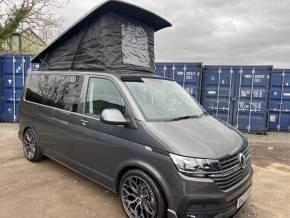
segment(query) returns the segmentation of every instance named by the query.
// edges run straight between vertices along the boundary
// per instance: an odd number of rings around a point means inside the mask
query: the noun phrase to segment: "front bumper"
[[[205,185],[201,182],[204,191],[197,191],[197,188],[193,193],[188,193],[189,188],[187,187],[193,185],[189,178],[182,176],[183,180],[183,185],[186,191],[186,194],[180,198],[180,202],[176,209],[168,209],[168,217],[171,218],[210,218],[223,218],[232,217],[237,215],[247,203],[248,200],[240,207],[237,210],[237,199],[251,187],[253,170],[251,169],[247,176],[237,184],[229,190],[225,191],[220,190],[216,187],[215,183],[209,183]],[[204,187],[208,186],[208,188]]]
[[[220,213],[216,215],[196,215],[198,214],[194,215],[190,214],[185,215],[185,217],[190,218],[202,218],[213,217],[220,218],[225,217],[238,218],[240,214],[240,213],[247,205],[249,201],[248,199],[241,207],[237,209],[233,208],[229,210],[225,213],[225,212]],[[175,211],[168,209],[168,213],[167,217],[170,218],[178,218],[178,216]]]

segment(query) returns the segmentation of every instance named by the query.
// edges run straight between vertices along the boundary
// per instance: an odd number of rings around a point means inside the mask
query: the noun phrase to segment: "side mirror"
[[[122,113],[117,109],[112,108],[110,109],[104,109],[101,114],[100,118],[101,122],[108,124],[115,125],[124,125],[124,126],[129,124],[129,121],[125,119]]]

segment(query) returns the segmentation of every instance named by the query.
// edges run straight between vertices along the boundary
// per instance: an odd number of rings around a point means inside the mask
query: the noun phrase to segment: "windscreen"
[[[151,121],[167,121],[176,120],[183,117],[197,117],[201,116],[204,112],[203,110],[195,100],[179,85],[173,81],[155,78],[141,78],[137,79],[125,80],[124,81],[134,98],[146,119],[146,120]]]

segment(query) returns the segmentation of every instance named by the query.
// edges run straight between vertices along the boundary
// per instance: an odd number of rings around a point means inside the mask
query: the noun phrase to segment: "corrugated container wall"
[[[30,60],[32,55],[20,55],[4,54],[0,56],[0,120],[3,122],[17,122],[19,113],[19,105],[22,92],[27,74],[27,70],[31,68]]]
[[[245,132],[260,133],[265,133],[267,130],[267,117],[270,80],[272,66],[222,66],[208,65],[204,67],[203,74],[202,97],[201,102],[205,109],[214,116],[221,119]]]
[[[273,69],[273,71],[271,81],[271,91],[270,98],[269,111],[268,128],[269,130],[280,131],[289,131],[290,125],[290,69]]]
[[[155,65],[155,72],[156,74],[165,78],[169,78],[174,80],[180,85],[198,101],[200,101],[201,86],[202,72],[202,64],[200,63],[178,63],[160,62],[156,62]]]

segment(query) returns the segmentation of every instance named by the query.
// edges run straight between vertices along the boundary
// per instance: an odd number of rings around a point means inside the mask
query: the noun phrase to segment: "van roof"
[[[97,75],[110,76],[114,76],[123,79],[127,79],[139,77],[155,78],[167,80],[172,80],[174,79],[166,78],[153,74],[148,74],[147,72],[143,73],[138,72],[134,73],[126,73],[128,72],[119,73],[104,71],[87,71],[79,73],[81,72],[79,71],[52,71],[48,70],[46,71],[32,71],[29,73],[36,74],[47,74],[66,75]]]

